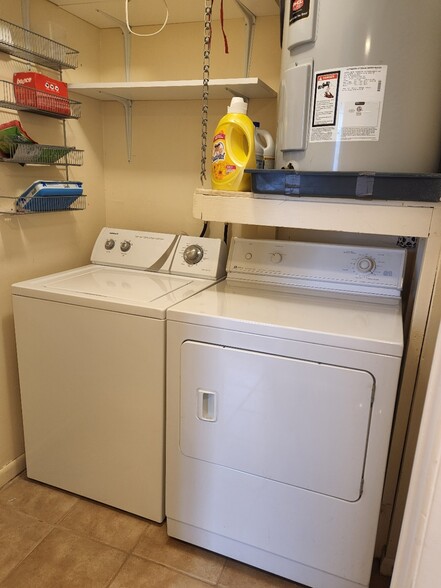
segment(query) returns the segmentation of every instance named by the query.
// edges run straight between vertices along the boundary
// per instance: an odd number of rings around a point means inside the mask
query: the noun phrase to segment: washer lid
[[[189,284],[191,280],[179,277],[155,273],[146,274],[141,272],[108,267],[96,267],[83,273],[56,278],[45,283],[42,287],[69,293],[73,293],[110,298],[116,300],[141,304],[148,304]]]
[[[12,286],[13,294],[54,301],[157,318],[165,318],[166,309],[212,284],[210,280],[185,277],[106,266],[91,265],[18,283]]]

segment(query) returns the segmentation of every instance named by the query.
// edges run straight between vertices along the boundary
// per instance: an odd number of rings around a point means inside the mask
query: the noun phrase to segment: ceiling
[[[52,3],[99,28],[108,28],[115,27],[115,19],[125,22],[125,0],[50,0]],[[166,11],[164,0],[129,0],[129,19],[131,27],[146,25],[161,25],[165,19]],[[169,11],[169,23],[177,23],[203,21],[205,0],[166,0]],[[277,15],[279,11],[279,0],[239,0],[256,16],[264,16]],[[235,0],[224,0],[224,19],[243,17],[243,13],[238,6]],[[213,9],[213,18],[219,18],[221,0],[214,0]]]

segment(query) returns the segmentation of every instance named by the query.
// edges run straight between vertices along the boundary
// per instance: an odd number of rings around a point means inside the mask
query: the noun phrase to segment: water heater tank
[[[424,173],[439,171],[441,136],[441,0],[369,0],[285,0],[282,51],[282,64],[276,148],[276,168],[286,167],[290,162],[297,171],[363,171]]]

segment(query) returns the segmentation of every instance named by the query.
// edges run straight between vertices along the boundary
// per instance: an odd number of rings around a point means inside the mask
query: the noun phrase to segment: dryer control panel
[[[227,266],[228,280],[275,284],[335,292],[359,293],[392,297],[400,297],[405,266],[406,250],[396,248],[369,247],[272,240],[255,240],[236,238],[232,242]]]
[[[101,265],[108,265],[140,270],[183,275],[202,278],[217,279],[225,275],[226,255],[226,245],[221,239],[195,237],[183,235],[137,231],[125,229],[115,229],[106,227],[100,232],[92,252],[91,262]]]

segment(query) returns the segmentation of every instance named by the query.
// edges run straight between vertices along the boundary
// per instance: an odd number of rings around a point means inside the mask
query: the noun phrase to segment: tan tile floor
[[[22,474],[0,489],[0,588],[203,588],[209,586],[228,588],[296,588],[300,585],[216,554],[168,537],[165,524],[159,525],[31,480]],[[374,565],[371,588],[388,588],[389,581],[377,573]]]

